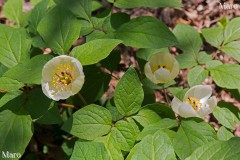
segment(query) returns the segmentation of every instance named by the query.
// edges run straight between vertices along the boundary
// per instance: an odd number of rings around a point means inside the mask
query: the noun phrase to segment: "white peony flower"
[[[210,86],[206,85],[198,85],[189,89],[186,93],[184,97],[183,102],[181,101],[176,97],[173,98],[171,105],[174,112],[185,118],[192,117],[198,117],[202,118],[211,113],[213,110],[217,105],[217,101],[215,96],[210,97],[212,94],[212,89]]]
[[[165,83],[170,82],[172,80],[178,75],[179,71],[179,65],[177,61],[171,54],[167,53],[157,53],[150,57],[149,61],[145,64],[144,70],[145,74],[149,80],[150,79],[154,84]]]
[[[59,56],[55,57],[46,63],[42,71],[42,89],[44,94],[48,97],[56,101],[60,100],[61,99],[66,99],[75,94],[79,92],[83,85],[85,77],[84,75],[82,66],[80,62],[76,59],[72,57],[64,55]]]

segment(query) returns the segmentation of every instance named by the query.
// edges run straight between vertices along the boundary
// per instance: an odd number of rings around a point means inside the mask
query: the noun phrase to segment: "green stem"
[[[170,108],[170,102],[169,98],[166,93],[166,91],[164,85],[163,85],[162,89],[164,94],[165,100],[166,98],[167,103],[169,106]]]
[[[86,100],[84,98],[79,91],[78,95],[82,102],[83,102],[84,106],[88,105],[87,104]]]

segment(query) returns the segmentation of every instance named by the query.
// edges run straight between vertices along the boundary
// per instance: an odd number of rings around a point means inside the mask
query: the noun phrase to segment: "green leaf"
[[[127,116],[131,115],[135,113],[140,109],[144,96],[143,90],[137,74],[134,68],[130,67],[120,80],[115,90],[114,97],[114,101],[116,106],[118,110],[122,115]]]
[[[65,8],[69,9],[69,11],[70,11],[75,15],[80,18],[83,18],[87,20],[90,20],[92,8],[92,5],[91,0],[79,0],[81,1],[77,0],[55,0],[55,2]]]
[[[118,50],[113,50],[107,58],[103,59],[100,63],[101,63],[103,67],[105,67],[112,73],[117,67],[120,62],[121,58],[121,52]]]
[[[144,49],[139,49],[136,54],[137,57],[146,61],[148,61],[151,56],[157,53],[162,52],[167,52],[167,53],[169,52],[168,48],[153,49],[143,48]]]
[[[227,22],[227,25],[225,29],[224,36],[224,42],[225,44],[238,39],[240,38],[240,19],[239,17],[237,18],[232,19],[228,24]]]
[[[47,7],[49,2],[49,0],[43,0],[41,1],[35,6],[30,15],[29,22],[29,27],[30,31],[36,34],[38,34],[37,29],[38,24],[39,24],[42,19],[46,14]]]
[[[148,160],[172,160],[176,159],[173,147],[170,139],[167,134],[161,131],[157,131],[154,135],[149,135],[144,138],[140,143],[136,144],[132,150],[130,152],[126,160],[137,160],[141,159]]]
[[[9,69],[1,63],[0,64],[0,76],[1,76]]]
[[[155,112],[162,118],[168,118],[175,119],[175,114],[172,110],[167,104],[163,103],[155,103],[151,104],[148,104],[141,108],[144,109],[149,109]]]
[[[219,48],[222,43],[224,39],[224,30],[220,27],[211,27],[213,28],[202,29],[202,33],[207,42],[213,46],[217,48]]]
[[[173,128],[178,126],[178,122],[175,120],[174,120],[167,118],[163,118],[165,119],[161,119],[159,122],[152,124],[151,124],[145,127],[144,128],[137,138],[137,140],[141,140],[145,137],[150,134],[154,134],[155,133],[159,130],[165,131],[164,130],[164,129]]]
[[[3,76],[11,78],[17,80],[17,81],[29,84],[41,84],[42,72],[42,70],[43,66],[53,57],[50,55],[45,55],[41,54],[43,55],[38,55],[29,60],[24,63],[21,63],[12,68],[6,72]]]
[[[186,53],[182,54],[181,54],[176,57],[176,58],[179,63],[179,65],[181,69],[190,68],[196,66],[197,66],[197,61],[192,54]]]
[[[0,134],[1,138],[0,145],[0,150],[5,152],[16,153],[20,153],[22,156],[27,146],[30,141],[33,134],[32,127],[32,121],[30,116],[23,112],[15,113],[9,110],[5,110],[1,112],[0,113]],[[20,159],[16,157],[12,159]],[[21,105],[19,104],[14,104],[17,105]]]
[[[115,6],[119,8],[129,8],[146,7],[153,7],[151,8],[158,7],[180,7],[183,5],[177,0],[160,1],[150,0],[144,0],[138,1],[140,0],[116,0],[114,3]]]
[[[55,102],[47,97],[43,93],[41,88],[38,88],[33,90],[29,93],[28,98],[29,99],[26,103],[24,107],[29,113],[34,121],[40,118],[46,114],[47,114],[48,110],[54,106],[55,104]]]
[[[133,127],[130,123],[130,122],[125,121],[121,120],[116,123],[114,128],[111,129],[111,132],[113,136],[114,137],[116,142],[119,146],[121,150],[126,151],[130,151],[133,146],[134,146],[136,138],[138,133],[135,133],[135,129]]]
[[[25,29],[18,29],[14,28],[1,24],[0,25],[0,45],[1,43],[0,50],[0,62],[7,67],[10,68],[18,64],[19,63],[29,59],[29,52],[31,45],[31,41]]]
[[[112,116],[112,120],[114,121],[118,121],[120,119],[124,117],[120,114],[115,106],[113,99],[111,99],[106,103],[106,107],[110,112]]]
[[[239,152],[240,142],[240,138],[234,137],[236,138],[233,138],[228,141],[217,141],[206,144],[205,145],[200,147],[193,152],[190,157],[189,157],[185,160],[215,160],[219,159],[226,160],[238,160],[239,158]]]
[[[219,103],[218,101],[218,106],[222,108],[226,108],[230,110],[233,114],[235,114],[236,117],[240,118],[240,111],[238,107],[233,104],[234,103],[221,101]],[[230,91],[230,92],[233,97],[233,92]]]
[[[210,69],[211,76],[217,85],[221,87],[231,89],[235,89],[239,88],[240,84],[240,66],[236,64],[224,64]]]
[[[6,77],[0,77],[0,92],[5,90],[8,91],[18,90],[20,88],[24,86],[24,84],[16,80]]]
[[[74,42],[79,38],[80,34],[81,25],[79,21],[68,11],[60,7],[54,7],[53,9],[49,11],[46,15],[40,22],[37,28],[38,31],[47,45],[47,47],[51,48],[56,54],[66,54]]]
[[[122,154],[121,150],[118,143],[116,142],[115,138],[114,138],[112,133],[109,133],[107,137],[107,139],[105,143],[105,146],[109,154],[111,160],[124,160],[124,158]]]
[[[103,143],[93,142],[85,142],[77,141],[74,146],[74,149],[71,157],[70,160],[110,160],[110,158],[106,149]]]
[[[125,45],[140,48],[156,48],[156,49],[170,46],[174,45],[178,42],[177,41],[175,37],[165,24],[153,17],[145,17],[141,16],[128,22],[129,23],[125,23],[118,28],[115,33],[115,35],[117,39],[121,39]]]
[[[195,128],[192,128],[192,127],[188,122],[184,121],[183,120],[180,127],[178,130],[176,135],[173,140],[174,150],[177,154],[180,159],[184,159],[190,155],[194,150],[208,142],[206,138],[198,131],[200,130],[195,130]]]
[[[92,140],[96,138],[106,134],[110,131],[112,123],[112,119],[111,114],[106,108],[93,104],[91,104],[75,112],[72,117],[67,120],[64,124],[62,128],[67,132],[69,132],[73,135],[82,139]]]
[[[175,95],[179,100],[183,101],[183,99],[186,93],[189,89],[190,88],[186,88],[180,91]]]
[[[20,22],[23,15],[22,16],[23,5],[23,1],[21,0],[8,0],[4,5],[3,10],[3,14],[4,14],[7,19],[8,17],[8,19],[13,21],[16,22],[17,25],[20,25]]]
[[[152,124],[158,122],[161,118],[157,113],[150,109],[144,108],[142,108],[137,114],[133,116],[134,119],[144,127],[149,126],[147,125]]]
[[[199,52],[198,57],[197,55],[197,60],[199,64],[205,64],[210,61],[212,60],[212,56],[206,52],[202,51],[204,52]]]
[[[101,98],[105,91],[107,90],[109,86],[108,86],[111,79],[111,75],[105,74],[102,72],[100,68],[94,65],[89,65],[91,66],[84,66],[83,68],[85,76],[85,82],[80,92],[82,98],[81,99],[81,104],[83,105],[90,104],[96,101],[100,98]],[[79,104],[79,99],[77,96],[76,103],[78,106]]]
[[[227,128],[231,129],[235,129],[234,123],[238,121],[237,117],[232,113],[229,109],[225,108],[216,107],[213,112],[214,117],[224,126]]]
[[[189,72],[187,77],[188,83],[190,87],[200,84],[206,79],[208,75],[208,71],[206,70],[204,70],[204,68],[200,66],[195,66],[197,67],[192,68]]]
[[[208,61],[206,64],[206,68],[209,70],[218,66],[222,65],[222,62],[217,60],[210,60],[212,61]]]
[[[240,62],[240,42],[238,41],[235,41],[231,42],[222,47],[221,50],[228,55],[232,57],[239,62]]]
[[[91,11],[93,12],[103,7],[103,4],[100,2],[96,0],[92,0],[92,6]]]
[[[173,32],[174,34],[177,38],[178,42],[177,47],[186,53],[188,53],[192,55],[195,60],[197,59],[197,56],[202,45],[202,40],[200,36],[200,35],[197,30],[196,30],[191,26],[181,23],[174,28]]]
[[[1,96],[0,103],[0,107],[4,106],[6,103],[21,95],[23,93],[21,91],[17,90],[14,91],[6,93],[2,98]]]
[[[226,141],[232,138],[233,137],[235,136],[228,130],[223,126],[221,126],[218,131],[217,134],[218,139],[222,141]]]
[[[80,61],[82,65],[88,65],[97,63],[107,57],[116,46],[121,43],[121,41],[116,39],[96,39],[98,40],[93,40],[89,42],[74,48],[71,52],[70,55],[76,58]]]

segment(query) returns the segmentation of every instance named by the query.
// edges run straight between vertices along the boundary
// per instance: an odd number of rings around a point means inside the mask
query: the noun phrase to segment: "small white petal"
[[[170,77],[171,77],[171,80],[175,78],[175,76],[176,78],[179,73],[179,69],[180,71],[179,66],[179,65],[177,61],[175,59],[175,62],[173,64]]]
[[[181,101],[176,97],[174,97],[171,103],[171,107],[175,113],[179,114],[179,109],[181,106],[183,102]]]
[[[217,100],[215,96],[212,96],[212,97],[208,99],[206,105],[203,106],[198,112],[199,116],[203,118],[207,115],[213,112],[214,109],[217,105]]]
[[[207,99],[211,96],[212,92],[212,90],[211,86],[207,85],[197,85],[189,89],[186,93],[184,97],[184,100],[188,98],[189,97],[194,97],[201,100],[202,102],[207,101]]]
[[[167,69],[163,68],[160,68],[156,71],[155,71],[154,75],[159,83],[166,83],[170,81],[171,80],[170,73]]]
[[[185,102],[183,102],[179,109],[179,114],[180,116],[185,118],[192,117],[198,117],[198,115],[196,111],[195,111],[191,105]]]
[[[155,77],[154,78],[154,74],[152,72],[149,62],[147,62],[144,67],[144,71],[147,78],[151,80],[152,82],[157,84],[158,83]]]

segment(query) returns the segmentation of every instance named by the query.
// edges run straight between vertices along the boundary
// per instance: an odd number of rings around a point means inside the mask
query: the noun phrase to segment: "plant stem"
[[[166,93],[166,91],[163,85],[162,89],[164,94],[164,96],[166,100],[168,105],[170,106],[170,102],[168,97]]]
[[[84,106],[88,105],[87,104],[86,100],[84,98],[79,91],[78,95],[82,102],[83,102]]]
[[[59,104],[60,106],[69,108],[80,109],[75,106],[70,104],[60,103]]]

